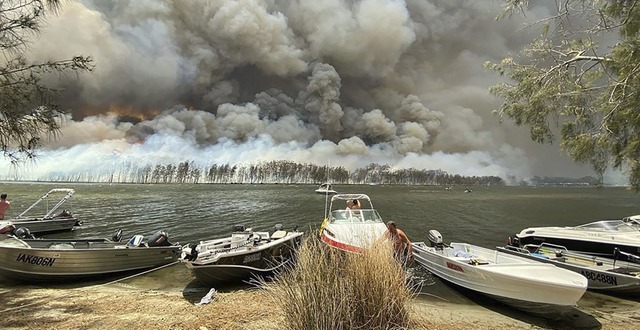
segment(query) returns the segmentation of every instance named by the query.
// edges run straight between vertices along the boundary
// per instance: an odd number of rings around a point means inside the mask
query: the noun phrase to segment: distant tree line
[[[496,176],[464,176],[456,174],[450,174],[441,170],[421,170],[413,168],[392,170],[389,165],[370,164],[351,172],[341,166],[335,167],[321,166],[313,164],[305,164],[289,161],[281,160],[238,165],[222,164],[214,164],[207,167],[196,166],[193,161],[185,161],[176,165],[172,164],[140,165],[130,162],[124,162],[115,165],[107,172],[93,172],[69,174],[60,172],[36,179],[42,181],[75,182],[102,182],[125,183],[160,184],[203,183],[241,183],[318,184],[326,182],[338,184],[382,184],[405,185],[480,185],[505,186],[504,180]]]
[[[552,185],[557,186],[574,185],[597,186],[602,184],[601,180],[595,177],[591,176],[586,176],[579,178],[555,177],[544,177],[534,176],[531,180],[531,184],[536,185]]]

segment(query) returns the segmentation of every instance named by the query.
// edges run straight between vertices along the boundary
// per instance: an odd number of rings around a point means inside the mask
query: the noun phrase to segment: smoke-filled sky
[[[388,164],[393,168],[439,169],[461,175],[497,175],[506,179],[539,176],[571,176],[594,175],[588,166],[576,166],[556,146],[534,144],[526,128],[515,127],[508,119],[502,123],[491,113],[501,102],[488,93],[488,87],[501,81],[497,73],[482,68],[485,61],[497,61],[521,49],[537,31],[522,29],[526,23],[550,14],[546,8],[533,8],[524,16],[496,21],[502,1],[438,0],[364,0],[360,1],[318,0],[261,1],[257,0],[111,0],[85,0],[66,4],[56,17],[50,17],[41,34],[33,42],[30,56],[37,61],[87,55],[96,60],[94,73],[49,77],[48,82],[62,90],[60,103],[73,114],[64,124],[61,138],[47,143],[36,163],[20,174],[39,179],[54,171],[72,173],[113,164],[113,157],[140,163],[175,163],[191,159],[202,165],[280,160],[328,164],[354,169],[371,163]]]

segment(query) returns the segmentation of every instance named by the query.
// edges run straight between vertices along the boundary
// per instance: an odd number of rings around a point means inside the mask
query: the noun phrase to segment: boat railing
[[[383,222],[376,210],[372,209],[347,209],[345,210],[336,210],[332,211],[331,216],[331,223],[358,223],[379,222]]]

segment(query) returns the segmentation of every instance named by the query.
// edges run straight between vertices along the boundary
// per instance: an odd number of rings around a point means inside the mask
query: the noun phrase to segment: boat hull
[[[70,217],[68,218],[57,218],[41,220],[13,220],[11,221],[16,228],[19,228],[23,227],[29,229],[29,232],[33,234],[45,234],[69,231],[73,230],[79,223],[78,219],[74,217]]]
[[[266,277],[273,274],[287,265],[292,263],[296,252],[301,243],[303,233],[292,233],[288,238],[277,242],[276,244],[266,244],[262,246],[258,246],[249,250],[243,249],[236,251],[230,251],[221,255],[213,260],[196,260],[194,261],[182,260],[197,280],[206,285],[211,286],[240,282],[257,277]]]
[[[446,256],[443,252],[420,243],[414,243],[414,260],[435,275],[450,283],[487,295],[495,299],[527,312],[541,316],[551,318],[561,315],[573,309],[580,298],[586,290],[586,279],[576,274],[552,265],[541,264],[531,261],[516,260],[505,254],[499,254],[492,250],[492,255],[488,251],[482,258],[495,261],[486,265],[475,265],[470,263],[473,259],[461,257]],[[544,274],[544,278],[539,278],[539,274]],[[553,280],[556,274],[559,280]]]
[[[322,242],[333,248],[348,252],[359,253],[372,246],[375,242],[381,238],[386,230],[386,226],[382,223],[354,223],[338,224],[334,223],[325,225],[322,230],[321,237]]]
[[[73,248],[69,245],[65,248],[42,248],[0,247],[0,276],[16,281],[25,282],[60,281],[98,277],[102,277],[126,272],[154,268],[169,264],[178,260],[180,255],[180,246],[148,247],[126,247],[122,244],[98,242],[77,242]],[[103,244],[104,248],[98,246]]]

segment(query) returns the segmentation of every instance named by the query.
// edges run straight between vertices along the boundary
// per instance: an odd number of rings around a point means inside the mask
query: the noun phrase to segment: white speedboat
[[[231,236],[203,241],[197,244],[183,246],[181,260],[199,281],[210,286],[221,284],[250,280],[253,276],[268,276],[292,261],[295,254],[302,241],[303,232],[299,232],[295,229],[291,231],[282,230],[282,226],[276,225],[274,233],[254,231],[242,225],[235,225]]]
[[[4,221],[0,221],[0,225],[12,223],[15,228],[27,227],[32,234],[42,234],[60,232],[73,230],[77,226],[79,226],[83,223],[70,211],[65,209],[58,211],[62,205],[66,203],[76,191],[74,189],[60,188],[56,188],[50,190],[14,218]],[[50,196],[63,194],[59,200],[55,200],[53,205],[49,205]],[[46,201],[46,208],[42,209],[37,207],[42,201]]]
[[[628,217],[621,220],[607,220],[597,221],[573,227],[569,226],[561,227],[532,227],[524,229],[513,238],[510,238],[510,245],[521,247],[528,244],[538,245],[542,243],[552,244],[566,247],[568,250],[605,257],[612,258],[616,248],[623,252],[635,255],[640,255],[640,222],[634,217]]]
[[[135,235],[128,241],[120,241],[122,231],[118,231],[111,239],[104,238],[92,239],[24,239],[11,235],[0,236],[0,276],[22,282],[50,282],[102,277],[125,272],[140,271],[164,266],[177,261],[180,256],[180,245],[169,243],[167,234],[161,230],[157,232],[146,241],[142,235]]]
[[[375,210],[369,197],[365,194],[337,194],[332,197],[320,230],[320,236],[322,241],[329,246],[345,251],[358,253],[370,246],[383,235],[387,229],[380,214]],[[346,208],[347,202],[357,200],[361,208],[357,209]]]
[[[321,194],[329,195],[333,195],[337,194],[337,191],[335,191],[330,183],[324,183],[320,185],[318,189],[315,190],[316,193]]]
[[[587,289],[587,279],[581,275],[552,265],[505,253],[465,243],[452,243],[446,246],[442,241],[442,236],[435,230],[430,230],[429,235],[429,247],[423,242],[413,243],[413,255],[416,262],[435,275],[451,283],[489,296],[497,300],[522,310],[541,316],[553,318],[561,315],[573,309]]]
[[[588,289],[602,293],[606,293],[637,296],[640,295],[640,264],[625,261],[617,260],[618,255],[624,255],[624,252],[618,252],[615,259],[600,257],[569,251],[564,247],[545,243],[538,245],[526,245],[522,248],[510,246],[496,248],[501,252],[508,253],[524,257],[541,262],[553,264],[559,267],[567,269],[583,275],[588,281]],[[640,256],[627,256],[627,258],[634,258],[640,260]]]

